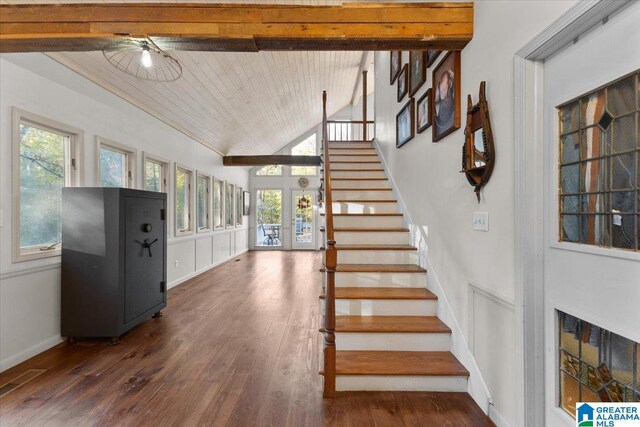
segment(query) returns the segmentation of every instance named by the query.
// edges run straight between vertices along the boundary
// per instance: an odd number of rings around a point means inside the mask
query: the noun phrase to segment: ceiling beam
[[[256,155],[254,156],[223,156],[223,166],[250,166],[273,165],[307,166],[321,166],[321,156],[307,156],[285,155]]]
[[[86,51],[101,50],[110,43],[149,36],[162,48],[169,49],[213,51],[306,50],[364,50],[419,49],[461,50],[473,37],[473,2],[420,3],[348,3],[338,6],[309,6],[241,4],[178,4],[156,3],[0,5],[0,52]]]

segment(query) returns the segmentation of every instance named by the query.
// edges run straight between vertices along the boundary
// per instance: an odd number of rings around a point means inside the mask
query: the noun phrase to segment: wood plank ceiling
[[[323,52],[313,51],[240,53],[220,52],[191,52],[177,51],[173,53],[183,66],[183,75],[179,80],[169,83],[159,83],[140,80],[121,72],[108,63],[101,52],[74,52],[52,53],[48,55],[84,76],[127,100],[196,140],[225,155],[272,154],[322,120],[321,91],[327,90],[329,96],[328,109],[330,115],[349,104],[358,73],[362,52],[355,51]],[[373,80],[369,78],[370,87]]]

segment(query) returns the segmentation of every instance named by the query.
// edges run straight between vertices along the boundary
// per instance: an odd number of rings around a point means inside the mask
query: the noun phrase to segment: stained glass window
[[[640,251],[640,72],[636,71],[603,87],[558,107],[560,131],[559,146],[560,150],[559,178],[560,240],[570,242]]]

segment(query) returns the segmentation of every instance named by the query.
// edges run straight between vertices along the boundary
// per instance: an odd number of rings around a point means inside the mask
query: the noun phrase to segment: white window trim
[[[208,174],[200,172],[196,173],[195,190],[196,207],[195,211],[196,215],[195,223],[196,233],[204,233],[212,231],[212,197],[213,195],[211,182],[211,176]],[[198,203],[199,203],[197,194],[198,192],[198,183],[200,176],[206,179],[205,205],[206,226],[202,228],[198,228],[198,219],[197,217],[199,209]]]
[[[226,225],[225,216],[225,181],[212,177],[212,182],[211,186],[212,190],[212,200],[211,204],[212,218],[211,226],[214,231],[220,230],[224,230]],[[221,222],[220,226],[215,227],[215,213],[213,210],[214,202],[213,204],[213,199],[215,196],[214,187],[213,183],[217,181],[220,185],[222,190],[221,193],[220,208],[221,212]]]
[[[21,122],[28,122],[37,127],[50,130],[57,133],[63,133],[69,137],[70,159],[65,158],[65,162],[69,161],[73,172],[70,177],[69,187],[83,186],[83,152],[84,134],[83,130],[53,120],[12,106],[12,237],[12,262],[19,262],[56,256],[60,256],[61,252],[60,244],[54,249],[43,251],[38,247],[31,250],[23,250],[20,246],[20,140],[19,126]]]
[[[169,194],[170,170],[171,161],[144,151],[142,153],[142,179],[141,183],[140,188],[144,190],[145,189],[146,171],[146,162],[148,161],[162,165],[163,180],[162,187],[163,192]]]
[[[225,212],[224,219],[224,224],[226,229],[236,228],[235,221],[235,185],[227,182],[226,180],[225,182],[225,207],[224,214]],[[231,191],[231,208],[230,212],[232,217],[231,225],[227,225],[226,208],[226,200],[227,184],[231,186],[232,190]]]
[[[175,236],[184,236],[193,234],[194,230],[194,224],[195,216],[193,215],[195,202],[195,196],[194,191],[195,187],[194,182],[195,175],[193,169],[176,162],[174,169],[174,198],[174,216]],[[179,169],[188,172],[190,176],[188,184],[189,196],[188,207],[189,211],[188,216],[188,228],[180,231],[177,226],[177,178],[178,174],[177,173]]]
[[[134,148],[96,135],[96,171],[95,178],[96,186],[102,186],[100,182],[100,148],[104,146],[106,148],[112,151],[115,151],[126,155],[127,161],[127,177],[128,177],[125,188],[136,188],[136,162],[137,150]]]
[[[242,208],[242,203],[243,188],[237,185],[235,187],[235,193],[234,191],[235,197],[234,204],[236,212],[235,215],[235,219],[236,227],[240,228],[241,227],[243,226],[244,221],[244,217],[242,209],[238,213],[239,202],[238,199],[238,193],[240,193],[240,207]]]

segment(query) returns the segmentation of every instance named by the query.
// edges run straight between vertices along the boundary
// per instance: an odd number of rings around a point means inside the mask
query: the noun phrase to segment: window
[[[243,191],[241,187],[237,186],[236,187],[235,205],[236,219],[236,226],[242,226],[243,224]]]
[[[223,216],[224,210],[223,206],[224,200],[224,182],[219,180],[214,179],[213,184],[213,225],[214,229],[220,229],[224,228],[224,220]]]
[[[559,403],[561,408],[568,412],[571,416],[575,416],[576,402],[640,402],[640,374],[638,367],[640,352],[640,344],[595,325],[559,311],[559,317],[559,388]]]
[[[257,176],[282,176],[283,174],[283,166],[281,165],[267,165],[257,170],[256,173]]]
[[[560,241],[570,242],[640,251],[640,176],[638,163],[640,156],[640,140],[638,136],[640,108],[639,71],[558,107],[560,127],[559,196]]]
[[[176,165],[175,180],[175,217],[176,235],[190,234],[192,231],[191,212],[192,204],[191,206],[192,171],[190,170]]]
[[[234,202],[234,196],[235,192],[234,189],[234,185],[229,183],[225,183],[225,200],[224,204],[225,212],[225,226],[228,228],[235,226],[234,207],[235,207]]]
[[[298,155],[313,156],[317,155],[317,148],[316,133],[310,136],[292,148],[291,153],[293,155]],[[297,176],[300,175],[317,175],[317,166],[291,166],[291,175]]]
[[[13,168],[14,172],[13,179],[14,202],[13,211],[13,262],[56,255],[60,255],[61,227],[61,203],[63,186],[80,186],[81,144],[84,136],[81,131],[39,116],[13,108]]]
[[[135,188],[135,149],[98,137],[97,140],[97,179],[100,186],[107,187]]]
[[[197,206],[197,231],[200,232],[208,231],[211,229],[210,222],[210,177],[206,175],[198,173],[197,178],[196,192],[197,194],[196,200]]]
[[[148,191],[162,192],[167,193],[168,175],[168,161],[162,160],[153,156],[147,155],[146,152],[143,156],[144,170],[144,189]]]
[[[256,191],[256,233],[256,246],[282,246],[282,190],[276,189],[262,189]]]

